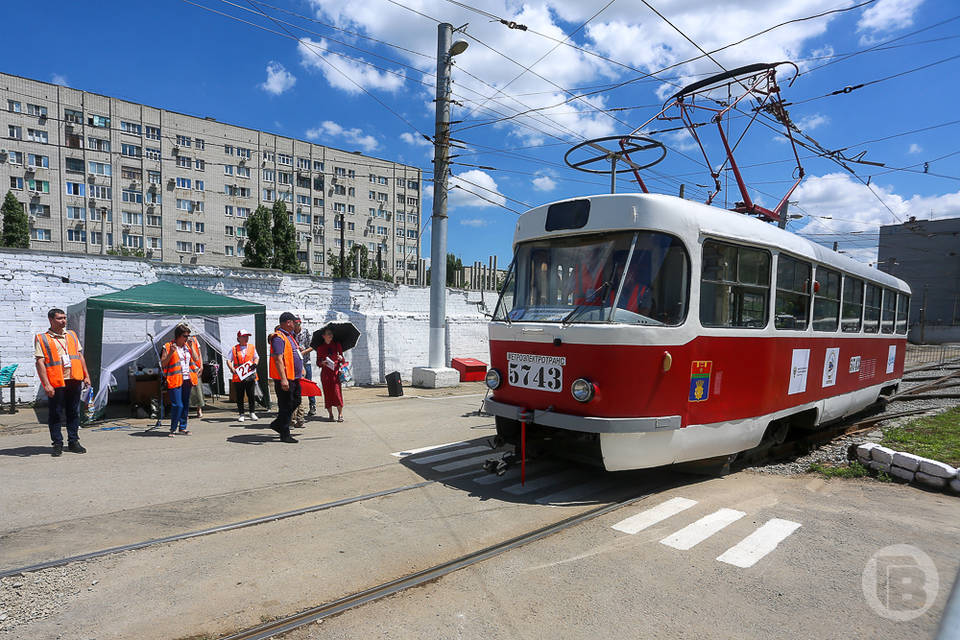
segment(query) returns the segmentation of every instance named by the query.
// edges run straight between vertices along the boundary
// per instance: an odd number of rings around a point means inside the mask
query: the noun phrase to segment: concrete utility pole
[[[434,184],[431,242],[431,275],[429,341],[429,361],[427,367],[415,367],[413,373],[414,386],[436,387],[457,385],[459,379],[457,372],[448,368],[445,356],[445,324],[447,205],[447,178],[449,162],[450,76],[452,57],[461,53],[468,47],[465,41],[452,42],[453,26],[448,23],[438,24],[437,74],[435,131]]]
[[[340,214],[340,250],[339,254],[340,262],[340,272],[339,277],[344,278],[350,277],[346,270],[345,255],[345,242],[344,235],[345,223],[344,214]]]

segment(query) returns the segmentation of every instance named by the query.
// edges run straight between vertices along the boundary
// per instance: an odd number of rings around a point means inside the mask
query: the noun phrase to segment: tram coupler
[[[483,464],[483,469],[490,473],[494,473],[499,476],[504,475],[509,468],[516,463],[516,454],[512,452],[507,452],[499,458],[491,458],[486,460]]]

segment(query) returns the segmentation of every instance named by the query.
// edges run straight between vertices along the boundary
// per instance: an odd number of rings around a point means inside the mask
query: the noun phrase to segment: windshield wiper
[[[591,294],[587,298],[584,303],[580,304],[564,317],[561,321],[561,325],[566,325],[586,309],[593,308],[589,303],[593,302],[598,296],[602,297],[605,293],[612,285],[610,281],[605,281]]]

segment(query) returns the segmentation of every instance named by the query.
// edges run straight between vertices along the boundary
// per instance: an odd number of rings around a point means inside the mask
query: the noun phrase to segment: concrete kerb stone
[[[865,465],[872,460],[871,451],[880,445],[871,442],[858,445],[856,449],[856,453],[859,461]]]
[[[871,459],[887,466],[888,467],[893,464],[893,456],[895,452],[891,449],[881,446],[877,446],[871,449]]]
[[[909,482],[914,481],[916,474],[912,471],[895,466],[891,466],[888,472],[892,477]]]
[[[913,472],[917,471],[923,458],[920,457],[913,454],[902,452],[895,452],[892,459],[892,463],[893,465],[907,470]]]
[[[946,487],[948,483],[948,479],[941,477],[927,474],[921,471],[916,473],[915,476],[916,481],[931,487],[933,488],[942,489]]]
[[[960,494],[960,476],[951,480],[949,484],[950,489],[955,493]]]
[[[933,460],[922,458],[919,465],[919,471],[925,474],[942,478],[949,480],[957,476],[957,469],[948,464]]]

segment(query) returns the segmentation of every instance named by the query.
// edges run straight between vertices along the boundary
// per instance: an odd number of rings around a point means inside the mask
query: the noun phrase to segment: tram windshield
[[[689,261],[686,250],[678,239],[663,233],[626,231],[599,235],[560,237],[521,243],[518,247],[494,315],[494,320],[517,322],[597,323],[610,322],[650,325],[676,325],[683,322],[687,308],[689,273]]]

